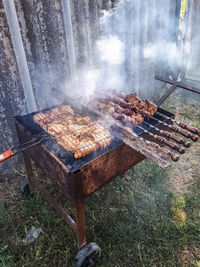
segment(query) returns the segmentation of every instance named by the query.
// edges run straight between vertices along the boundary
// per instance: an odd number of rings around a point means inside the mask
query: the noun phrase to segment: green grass
[[[86,200],[86,208],[87,240],[97,242],[103,251],[97,266],[105,267],[160,266],[196,266],[199,260],[200,242],[200,169],[196,167],[192,173],[193,182],[181,197],[175,193],[169,186],[169,181],[172,174],[179,167],[178,163],[164,170],[149,161],[145,160],[128,171],[133,180],[127,182],[119,177]],[[71,266],[77,251],[75,235],[70,229],[50,207],[37,191],[34,197],[28,200],[15,193],[11,198],[12,205],[6,209],[2,206],[0,210],[0,266],[35,266]],[[25,237],[27,232],[33,226],[43,230],[35,242],[25,246],[22,241]],[[194,112],[192,107],[183,111],[182,117],[188,119],[193,116],[194,125],[199,125],[199,114]],[[172,218],[177,209],[183,209],[186,214],[186,221],[181,225]],[[199,155],[194,145],[187,153]],[[187,258],[183,260],[183,251],[192,251],[191,255],[187,253]],[[185,169],[182,175],[186,177],[191,170]],[[170,100],[167,105],[170,106]]]
[[[174,197],[173,193],[169,191],[168,184],[168,170],[163,170],[147,160],[128,171],[133,178],[130,183],[118,178],[100,191],[89,198],[86,202],[86,210],[88,241],[94,241],[98,243],[102,249],[102,257],[99,262],[99,266],[181,266],[180,254],[184,247],[194,245],[200,248],[200,223],[199,219],[200,197],[200,184],[198,178],[193,186],[194,188],[185,195],[185,208],[187,215],[187,220],[185,226],[180,226],[172,220],[172,210],[171,203]],[[64,266],[71,266],[73,259],[76,254],[76,240],[74,235],[67,225],[63,222],[41,197],[37,192],[34,197],[29,200],[16,199],[17,204],[11,212],[4,213],[0,233],[1,238],[0,251],[2,266],[53,266],[57,265]],[[41,228],[42,232],[39,237],[35,242],[28,245],[23,245],[22,240],[31,226]]]

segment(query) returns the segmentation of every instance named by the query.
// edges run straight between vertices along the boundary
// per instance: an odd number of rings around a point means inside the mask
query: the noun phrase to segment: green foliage
[[[0,266],[5,267],[7,266],[7,261],[8,263],[11,259],[13,257],[9,255],[7,251],[8,249],[8,244],[5,244],[7,245],[2,245],[4,246],[0,247]]]
[[[187,0],[181,0],[181,13],[184,14],[185,14],[187,5]]]

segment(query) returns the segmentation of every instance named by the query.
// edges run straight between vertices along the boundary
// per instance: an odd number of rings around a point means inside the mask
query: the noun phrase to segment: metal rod
[[[169,155],[172,160],[176,162],[179,160],[179,156],[176,154],[174,154],[169,150],[160,146],[159,144],[152,142],[140,136],[136,133],[132,131],[132,134],[136,136],[137,136],[137,138],[143,141],[149,145],[151,145],[160,150]],[[147,131],[148,134],[149,132],[145,129],[141,128],[141,129],[145,134],[146,132]]]
[[[171,125],[156,118],[151,116],[148,116],[152,119],[167,127],[173,131],[182,135],[187,138],[189,138],[193,141],[195,142],[198,141],[198,136],[194,135],[191,134],[191,133],[184,131],[181,129],[175,126]]]
[[[148,134],[151,137],[155,139],[155,140],[160,142],[164,144],[172,149],[177,150],[180,154],[184,154],[185,153],[185,149],[182,147],[180,147],[176,144],[165,139],[165,138],[152,133],[147,130],[140,125],[141,126],[138,126],[136,127],[144,131],[144,133]],[[155,130],[156,128],[159,133],[160,131],[159,129],[155,127]]]
[[[33,147],[42,143],[42,141],[46,140],[51,137],[47,135],[45,135],[40,139],[33,139],[28,142],[24,143],[21,145],[17,147],[13,147],[13,148],[6,151],[0,154],[0,162],[7,160],[7,159],[12,157],[24,151]],[[13,151],[14,149],[15,151],[15,152]]]
[[[173,93],[171,92],[175,92],[174,91],[177,87],[177,85],[173,85],[168,89],[167,90],[163,96],[157,101],[157,106],[159,106]]]
[[[18,20],[15,5],[14,0],[6,1],[8,0],[3,0],[3,4],[6,12],[6,16],[7,18],[13,46],[19,71],[20,76],[23,88],[26,101],[27,107],[29,113],[33,112],[37,110],[37,106],[36,103],[33,89],[30,75],[26,56],[23,43]]]
[[[175,85],[178,87],[182,88],[195,93],[200,94],[200,89],[198,88],[197,88],[183,84],[183,83],[171,80],[167,78],[157,75],[156,74],[154,78],[157,80],[161,80],[159,81],[165,82],[170,84]]]
[[[190,142],[186,140],[186,141],[181,138],[177,136],[172,135],[170,132],[166,131],[160,129],[145,121],[142,123],[144,123],[150,127],[151,128],[159,132],[160,134],[165,136],[169,138],[170,139],[171,139],[180,144],[182,144],[186,147],[188,147],[186,148],[190,147]]]
[[[184,123],[178,121],[163,114],[159,112],[156,112],[158,115],[173,122],[174,122],[179,126],[184,129],[186,129],[192,133],[200,135],[200,132],[197,128],[193,127],[190,126]]]

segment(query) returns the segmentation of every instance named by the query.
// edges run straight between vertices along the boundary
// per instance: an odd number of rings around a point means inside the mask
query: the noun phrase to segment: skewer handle
[[[188,125],[182,122],[180,122],[174,119],[168,117],[168,116],[161,114],[163,113],[157,112],[159,116],[163,116],[161,117],[171,120],[173,122],[174,122],[182,128],[187,130],[191,132],[191,133],[198,134],[200,137],[200,131],[196,128]],[[194,136],[196,137],[188,137],[190,138],[194,141],[197,141],[198,136]]]
[[[200,132],[197,128],[193,127],[190,126],[184,123],[180,122],[176,122],[178,126],[179,125],[181,128],[186,129],[192,133],[200,135]]]
[[[161,147],[157,144],[153,142],[151,142],[151,145],[157,148],[165,153],[170,156],[173,161],[177,162],[179,160],[179,156],[180,155],[174,154],[169,150],[163,147]]]
[[[185,153],[185,149],[182,147],[180,147],[176,144],[167,140],[163,137],[155,135],[155,139],[156,139],[160,142],[175,150],[177,150],[180,154],[184,154]]]
[[[171,142],[167,140],[163,137],[155,135],[155,139],[156,139],[160,142],[168,146],[173,149],[177,149],[178,146],[172,142]]]
[[[137,135],[137,136],[137,137],[145,142],[148,142],[148,144],[162,151],[166,154],[169,155],[172,160],[176,162],[179,160],[179,156],[176,154],[174,154],[169,150],[160,146],[160,145],[154,142],[150,141],[147,140],[140,136],[139,137],[137,134],[133,133],[131,129],[125,126],[123,126],[117,121],[116,120],[116,124],[120,127],[132,134],[135,135]]]
[[[0,154],[0,162],[2,162],[7,159],[13,156],[13,154],[14,154],[12,150],[8,150],[8,151],[3,152],[5,153]]]
[[[133,133],[131,129],[127,127],[123,126],[117,121],[116,120],[116,124],[125,130],[134,135],[137,135],[137,136],[137,137],[145,142],[148,142],[148,144],[162,151],[166,154],[169,155],[172,160],[176,162],[179,160],[179,156],[176,154],[174,154],[169,150],[160,146],[160,145],[154,142],[150,141],[147,140],[140,136],[139,137],[137,134]]]
[[[163,135],[171,139],[180,144],[182,144],[187,148],[189,148],[191,144],[190,141],[186,140],[183,140],[181,137],[172,135],[171,133],[163,130],[162,133]]]
[[[198,136],[194,135],[191,134],[191,133],[184,131],[179,128],[175,126],[171,126],[170,128],[174,131],[181,134],[182,135],[186,137],[191,139],[191,140],[195,142],[198,141]]]

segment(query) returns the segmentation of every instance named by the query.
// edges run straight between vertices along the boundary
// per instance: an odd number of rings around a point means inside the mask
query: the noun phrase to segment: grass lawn
[[[156,266],[200,266],[200,146],[199,141],[191,147],[178,163],[174,163],[164,170],[148,160],[144,161],[128,171],[132,178],[130,183],[119,177],[96,193],[91,196],[86,202],[87,240],[96,242],[102,248],[102,255],[97,266],[107,267]],[[35,193],[34,197],[28,200],[21,197],[17,190],[18,183],[21,178],[21,173],[2,184],[0,191],[1,204],[0,209],[0,266],[71,266],[77,252],[75,235],[69,228],[41,197],[39,192]],[[200,110],[191,105],[181,105],[177,110],[177,116],[187,122],[191,121],[200,128]],[[42,232],[33,243],[26,245],[22,242],[31,226],[41,228]],[[166,104],[168,108],[173,111],[176,99],[170,97]],[[2,203],[6,203],[5,208]]]

